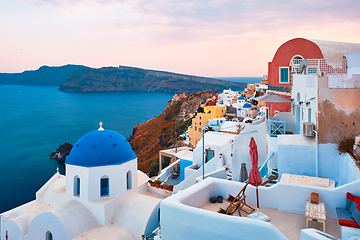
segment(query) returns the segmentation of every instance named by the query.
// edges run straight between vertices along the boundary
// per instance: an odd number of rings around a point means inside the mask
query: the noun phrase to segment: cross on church
[[[104,130],[102,126],[103,126],[103,124],[100,120],[99,126],[101,127],[97,130]]]

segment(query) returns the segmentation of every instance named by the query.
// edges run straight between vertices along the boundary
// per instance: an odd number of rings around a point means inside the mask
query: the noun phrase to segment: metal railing
[[[270,137],[277,137],[277,135],[285,135],[286,131],[286,121],[280,121],[268,120],[268,124]]]
[[[307,59],[308,63],[306,68],[305,70],[305,74],[315,74],[319,73],[332,74],[345,74],[347,73],[346,64],[346,59],[342,58],[337,58],[339,59]],[[299,71],[299,66],[303,59],[293,59],[291,62],[291,73],[294,74],[300,74]]]

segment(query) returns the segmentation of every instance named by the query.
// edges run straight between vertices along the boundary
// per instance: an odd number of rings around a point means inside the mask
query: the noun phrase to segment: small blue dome
[[[242,96],[238,97],[238,100],[244,100],[246,99]]]
[[[112,165],[118,165],[127,162],[136,158],[137,156],[133,151],[129,143],[125,137],[119,133],[111,130],[96,130],[90,132],[86,134],[77,141],[73,147],[70,153],[66,158],[66,164],[87,167],[94,167]]]
[[[243,108],[251,108],[251,104],[249,103],[245,103],[243,106]]]

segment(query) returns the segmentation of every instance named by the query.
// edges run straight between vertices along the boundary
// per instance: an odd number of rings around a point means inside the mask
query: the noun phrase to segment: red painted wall
[[[314,43],[308,40],[301,38],[296,38],[286,42],[279,47],[276,52],[273,58],[272,62],[268,62],[268,84],[270,85],[291,87],[291,78],[288,84],[280,83],[279,80],[279,67],[289,67],[291,59],[296,55],[300,55],[305,59],[322,59],[323,55],[319,47]],[[272,103],[272,116],[276,110],[283,112],[291,112],[291,103]],[[290,100],[292,98],[289,96],[280,95],[280,96]],[[270,107],[270,103],[266,103],[266,107]]]

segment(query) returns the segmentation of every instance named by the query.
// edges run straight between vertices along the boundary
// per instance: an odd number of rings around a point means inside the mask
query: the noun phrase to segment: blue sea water
[[[219,79],[228,81],[244,83],[260,83],[262,79],[262,77],[214,77],[215,79]]]
[[[55,160],[49,159],[50,153],[55,151],[60,145],[67,141],[72,144],[87,132],[98,129],[100,120],[104,123],[103,128],[118,131],[126,137],[130,136],[135,125],[146,121],[162,113],[173,94],[164,93],[134,92],[112,92],[82,93],[60,92],[57,87],[42,86],[0,85],[0,209],[0,213],[8,210],[35,199],[35,193],[56,171],[57,166],[63,174],[65,168]],[[218,78],[224,80],[249,83],[260,82],[261,78]]]
[[[54,151],[66,141],[72,144],[87,132],[98,129],[100,120],[104,123],[103,128],[116,130],[126,137],[130,136],[135,125],[146,121],[162,113],[173,94],[163,93],[133,92],[89,93],[80,93],[60,92],[57,87],[42,86],[0,85],[0,209],[0,213],[35,199],[35,192],[56,172],[56,168],[60,167],[60,172],[64,172],[63,165],[49,158],[50,153]]]

